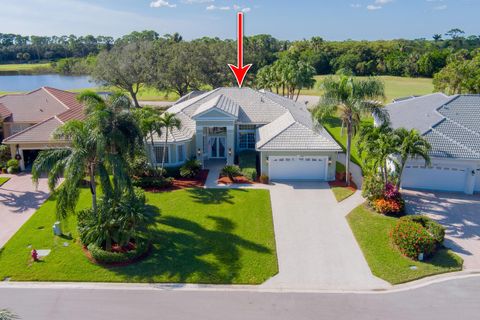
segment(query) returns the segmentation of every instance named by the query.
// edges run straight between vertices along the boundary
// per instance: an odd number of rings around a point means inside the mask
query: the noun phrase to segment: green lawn
[[[390,103],[392,99],[414,95],[423,95],[428,94],[434,92],[433,80],[429,78],[414,78],[406,77],[384,76],[379,76],[379,78],[385,82],[386,103]],[[321,91],[318,87],[320,81],[327,76],[315,76],[317,83],[313,89],[306,90],[302,90],[301,94],[310,95],[320,95]]]
[[[446,249],[441,249],[429,260],[422,262],[411,260],[405,257],[396,249],[392,245],[389,236],[390,231],[396,223],[396,218],[384,216],[373,212],[363,204],[355,209],[348,215],[347,219],[369,265],[373,274],[393,284],[398,284],[437,274],[462,270],[463,262],[461,258],[451,251]],[[411,269],[412,266],[416,266],[416,270]]]
[[[152,253],[144,260],[135,264],[123,267],[102,267],[89,262],[77,241],[75,218],[69,218],[68,228],[74,239],[53,236],[51,227],[55,220],[54,214],[55,200],[50,198],[15,235],[0,252],[0,280],[7,277],[19,281],[91,281],[114,282],[172,282],[234,284],[260,284],[278,272],[269,191],[263,190],[190,189],[163,193],[148,193],[149,215],[152,222],[151,238],[153,245]],[[51,253],[40,263],[31,263],[29,255],[31,245],[36,249],[52,249]],[[85,188],[81,193],[79,209],[89,206],[90,194]]]
[[[331,187],[332,192],[333,192],[337,202],[340,202],[346,199],[351,196],[355,193],[352,189],[344,187],[339,187],[333,186],[335,187]]]
[[[0,64],[0,72],[33,72],[38,71],[38,69],[48,70],[52,69],[50,63],[37,63],[35,64]]]
[[[6,183],[6,182],[10,180],[10,178],[6,177],[0,177],[0,186],[1,186]]]

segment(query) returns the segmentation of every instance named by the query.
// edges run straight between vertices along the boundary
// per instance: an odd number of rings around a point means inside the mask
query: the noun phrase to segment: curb
[[[10,282],[8,281],[0,282],[0,289],[65,289],[98,290],[122,290],[145,291],[182,291],[199,292],[203,291],[208,292],[241,292],[264,293],[312,293],[335,294],[390,294],[408,291],[418,289],[439,283],[470,278],[480,277],[480,270],[470,270],[434,276],[403,284],[396,285],[386,289],[356,290],[349,290],[313,289],[291,288],[274,288],[262,287],[262,285],[219,285],[197,284],[174,284],[170,283],[160,284],[118,283],[98,283],[66,282]]]

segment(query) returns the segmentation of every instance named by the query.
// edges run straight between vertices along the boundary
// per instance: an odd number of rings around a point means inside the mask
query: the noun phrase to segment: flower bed
[[[177,178],[173,179],[170,185],[159,188],[153,187],[147,188],[143,188],[148,192],[154,192],[152,193],[171,191],[185,189],[189,188],[202,187],[205,185],[208,175],[209,170],[201,170],[195,178]]]
[[[433,254],[436,249],[436,240],[421,224],[408,219],[400,218],[390,233],[390,237],[392,241],[402,254],[413,260],[418,260],[420,253],[427,257]]]
[[[127,246],[122,247],[114,246],[112,247],[112,251],[107,251],[94,244],[87,245],[89,247],[84,247],[87,257],[93,262],[98,264],[107,265],[114,265],[116,266],[127,265],[138,261],[144,257],[148,254],[150,248],[150,244],[148,240],[141,239],[135,243],[129,242]]]

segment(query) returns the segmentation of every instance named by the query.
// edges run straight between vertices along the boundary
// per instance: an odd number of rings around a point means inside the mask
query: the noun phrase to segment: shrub
[[[378,175],[372,174],[370,174],[365,176],[363,181],[362,188],[362,196],[367,199],[369,203],[373,203],[374,201],[382,198],[383,197],[384,189],[384,185],[382,179]]]
[[[383,194],[384,198],[387,199],[401,199],[401,195],[397,187],[391,183],[387,183],[384,189]]]
[[[170,177],[165,177],[161,176],[157,177],[147,176],[143,176],[145,177],[135,177],[133,180],[133,185],[137,187],[146,188],[150,188],[163,189],[171,187],[173,184],[174,178]]]
[[[391,231],[390,236],[393,242],[402,254],[412,259],[417,260],[420,253],[423,253],[425,257],[431,255],[436,250],[436,241],[430,234],[421,224],[405,219],[399,219],[397,223]]]
[[[235,181],[235,178],[239,176],[241,176],[241,171],[239,167],[235,165],[226,165],[221,171],[221,175],[226,176],[232,181]]]
[[[239,162],[239,167],[241,168],[241,172],[243,176],[252,181],[255,181],[257,177],[257,152],[255,151],[244,151],[239,154],[238,158]]]
[[[402,209],[402,205],[399,200],[393,199],[385,199],[381,198],[383,199],[378,199],[374,201],[373,205],[375,209],[378,213],[385,214],[399,214],[403,211]]]
[[[251,181],[255,181],[257,177],[257,173],[256,169],[252,168],[245,168],[247,169],[242,169],[241,174]]]
[[[133,261],[141,257],[147,253],[150,245],[148,240],[138,238],[135,244],[135,249],[124,252],[116,252],[108,251],[104,250],[94,243],[90,244],[87,248],[91,255],[94,260],[99,263],[107,264],[124,263]]]
[[[19,161],[15,159],[9,159],[6,164],[7,168],[7,172],[10,173],[10,174],[19,172],[20,167],[19,165]]]
[[[197,176],[201,169],[201,163],[199,160],[195,159],[189,159],[180,169],[180,176],[184,177],[185,178],[193,178]]]
[[[259,179],[260,183],[264,184],[268,184],[269,182],[269,177],[267,175],[263,174],[259,177]]]
[[[445,235],[445,229],[442,225],[426,216],[418,215],[411,215],[403,217],[400,219],[411,221],[419,224],[423,226],[427,231],[435,240],[437,242],[437,246],[443,244],[444,239]]]

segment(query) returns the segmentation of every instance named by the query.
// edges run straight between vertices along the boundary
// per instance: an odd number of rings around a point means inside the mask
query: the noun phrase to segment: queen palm
[[[415,130],[408,130],[404,128],[400,128],[395,130],[395,134],[398,138],[400,142],[397,148],[397,153],[399,156],[399,161],[398,165],[399,169],[399,177],[397,181],[397,187],[399,187],[401,183],[401,178],[406,164],[409,158],[421,157],[425,160],[425,164],[428,165],[430,164],[430,159],[429,152],[431,149],[430,143]]]
[[[144,138],[149,140],[151,145],[152,151],[154,147],[154,135],[156,134],[160,137],[162,133],[160,120],[161,116],[159,110],[149,107],[145,107],[134,110],[134,115],[137,120],[137,122]],[[153,159],[151,162],[153,166]]]
[[[166,150],[168,142],[168,137],[171,132],[174,128],[179,129],[181,128],[181,121],[175,116],[176,115],[171,113],[166,112],[160,117],[159,121],[160,125],[164,130],[165,132],[165,141],[163,153],[161,166],[162,170],[164,169],[164,165],[166,158],[166,154],[167,154]]]
[[[362,117],[372,115],[383,122],[388,122],[388,115],[383,108],[383,103],[374,99],[384,99],[384,86],[382,82],[375,78],[370,78],[363,80],[357,79],[350,77],[342,76],[339,78],[329,77],[324,80],[321,86],[324,92],[318,105],[312,112],[317,122],[322,123],[326,121],[330,116],[338,115],[342,122],[342,126],[346,128],[347,134],[346,157],[346,184],[349,185],[350,181],[349,177],[350,169],[351,147],[352,139],[358,130]]]

